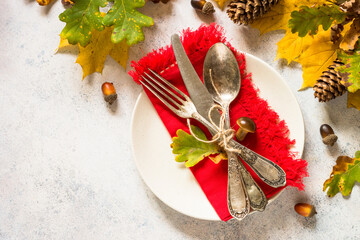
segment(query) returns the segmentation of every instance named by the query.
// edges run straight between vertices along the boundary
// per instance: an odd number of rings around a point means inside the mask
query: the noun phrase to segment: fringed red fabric
[[[239,94],[232,104],[230,110],[231,125],[237,131],[236,119],[240,117],[249,117],[253,119],[257,125],[257,129],[256,133],[248,135],[242,144],[273,161],[283,168],[287,175],[287,186],[293,186],[302,191],[304,187],[302,178],[308,175],[306,168],[308,163],[304,160],[298,159],[296,154],[292,152],[290,148],[296,141],[289,139],[289,131],[285,121],[279,119],[278,115],[268,104],[266,100],[259,98],[259,91],[253,84],[251,80],[251,74],[246,72],[246,67],[245,56],[233,48],[225,39],[223,28],[215,24],[203,25],[194,31],[188,29],[184,30],[182,34],[182,41],[189,58],[198,74],[202,79],[202,69],[205,56],[209,48],[214,44],[218,42],[222,42],[229,46],[236,56],[242,77],[241,90]],[[205,159],[195,166],[191,168],[191,170],[208,199],[223,222],[232,218],[228,211],[226,198],[227,190],[227,161],[222,161],[218,164],[214,164],[211,160]],[[144,57],[137,62],[132,62],[132,66],[135,70],[128,72],[138,84],[141,76],[149,68],[159,73],[166,79],[170,81],[182,91],[187,93],[177,66],[171,46],[167,46],[158,50],[155,50]],[[170,111],[155,97],[145,89],[145,91],[168,131],[171,136],[175,136],[177,130],[180,128],[188,132],[185,120],[179,118]],[[263,183],[253,171],[247,166],[246,166],[256,181],[263,190],[268,198],[279,192],[282,188],[273,188]],[[204,132],[208,132],[203,128]]]

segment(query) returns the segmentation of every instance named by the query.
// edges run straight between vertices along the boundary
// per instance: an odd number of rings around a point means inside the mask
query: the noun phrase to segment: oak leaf
[[[113,26],[115,27],[111,36],[111,40],[115,43],[118,43],[126,39],[127,44],[130,46],[144,40],[144,35],[142,29],[144,27],[148,27],[153,25],[153,19],[149,17],[144,15],[135,9],[144,6],[146,0],[115,0],[112,8],[108,11],[103,20],[103,24],[108,27]]]
[[[348,92],[347,107],[350,108],[355,108],[359,110],[360,110],[360,90],[359,90],[356,92],[352,93]]]
[[[344,197],[350,195],[354,185],[356,181],[360,183],[360,151],[356,152],[354,159],[346,156],[341,156],[337,158],[336,163],[331,173],[330,178],[325,181],[323,187],[323,191],[327,191],[327,196],[331,197],[335,196],[340,191]]]
[[[101,32],[94,30],[93,35],[91,40],[87,46],[83,47],[79,45],[79,54],[76,63],[80,64],[83,70],[83,79],[87,76],[95,72],[103,73],[102,72],[107,55],[109,55],[122,66],[126,69],[126,65],[128,57],[128,51],[129,47],[125,41],[116,44],[111,41],[110,38],[112,32],[112,28],[106,28]],[[64,48],[70,45],[66,39],[61,38],[60,43],[58,49]]]
[[[279,1],[279,3],[273,6],[270,11],[269,11],[260,18],[255,21],[251,26],[259,29],[261,34],[272,31],[281,29],[286,30],[288,29],[288,22],[291,17],[291,13],[296,10],[298,10],[300,6],[304,5],[329,4],[329,1],[325,0],[286,0],[284,1]]]
[[[218,144],[214,143],[208,143],[202,142],[198,140],[193,136],[180,129],[176,133],[177,136],[172,138],[173,142],[171,145],[174,154],[176,154],[175,160],[178,162],[185,162],[185,167],[191,167],[195,165],[205,158],[208,157],[216,163],[220,162],[221,159],[226,159],[226,155],[222,152]],[[199,139],[207,141],[207,139],[203,131],[199,128],[195,126],[191,126],[192,131]],[[214,157],[214,154],[219,155]]]
[[[76,44],[78,43],[82,46],[86,46],[90,42],[94,29],[101,32],[104,28],[103,23],[102,25],[103,16],[100,12],[100,7],[105,7],[107,4],[107,0],[76,0],[73,6],[69,8],[59,15],[59,19],[64,22],[66,22],[66,24],[62,31],[60,35],[62,39],[67,39],[70,44]]]
[[[48,5],[53,1],[51,0],[37,0],[38,4],[42,6],[44,6]]]
[[[316,34],[321,24],[324,30],[328,30],[334,21],[340,23],[344,21],[346,13],[340,10],[339,6],[333,5],[321,5],[323,6],[311,7],[305,6],[301,6],[299,10],[291,12],[291,18],[289,21],[289,28],[291,28],[292,33],[298,33],[299,37],[305,37],[308,33],[314,35]]]
[[[340,66],[338,69],[342,78],[342,83],[346,86],[348,91],[353,93],[360,89],[360,56],[359,52],[355,52],[352,54],[348,54],[343,52],[339,52],[339,57],[344,64],[344,65]]]

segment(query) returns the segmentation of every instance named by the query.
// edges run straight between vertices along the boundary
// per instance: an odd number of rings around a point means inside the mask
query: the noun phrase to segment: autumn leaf
[[[360,56],[359,52],[355,52],[352,54],[347,54],[343,52],[339,52],[339,57],[344,64],[340,67],[338,69],[342,78],[342,80],[343,84],[347,87],[348,91],[353,93],[360,89]]]
[[[329,1],[325,0],[285,0],[283,1],[279,1],[279,3],[272,7],[270,11],[265,14],[259,19],[256,20],[251,26],[259,29],[261,34],[272,31],[281,29],[286,30],[288,29],[288,22],[291,17],[291,13],[296,10],[298,10],[300,6],[305,5],[310,6],[318,4],[319,5],[325,4],[329,4]]]
[[[354,159],[346,156],[341,156],[337,158],[336,163],[331,173],[330,178],[325,181],[323,187],[323,191],[327,191],[327,196],[331,197],[335,196],[340,191],[344,197],[350,195],[354,185],[356,181],[360,183],[360,151],[356,152]]]
[[[355,108],[359,110],[360,110],[360,90],[356,91],[358,92],[352,93],[348,92],[347,107],[350,108]]]
[[[102,21],[103,17],[99,10],[100,7],[104,7],[108,4],[106,0],[76,0],[73,6],[69,8],[59,15],[59,19],[64,22],[66,22],[66,24],[60,35],[62,39],[67,39],[70,44],[79,44],[84,47],[90,42],[94,29],[101,32],[104,28]]]
[[[340,44],[340,48],[345,51],[347,51],[354,50],[359,38],[360,34],[360,19],[355,19],[352,23],[350,29],[346,32],[344,37]]]
[[[142,31],[142,27],[148,27],[153,25],[153,19],[140,13],[136,9],[144,6],[146,0],[115,0],[113,6],[106,15],[103,20],[104,25],[109,27],[114,25],[114,29],[111,38],[114,43],[118,43],[126,39],[127,44],[130,46],[144,40],[144,35]]]
[[[321,24],[325,31],[328,30],[334,21],[340,23],[344,21],[346,13],[340,10],[339,6],[333,5],[325,5],[316,7],[301,6],[298,11],[293,11],[291,14],[291,18],[289,21],[289,27],[293,33],[298,33],[299,37],[304,37],[309,33],[313,35],[317,33],[319,27]]]
[[[223,9],[225,4],[228,0],[215,0],[215,2],[217,2],[220,8]]]
[[[216,154],[219,156],[214,157],[213,155],[210,159],[217,163],[222,159],[226,159],[226,156],[220,149],[217,143],[206,143],[199,141],[193,136],[180,129],[176,133],[177,137],[173,137],[173,143],[170,145],[173,149],[173,153],[176,154],[175,160],[178,162],[185,162],[185,167],[191,167],[195,165],[205,158],[212,155]],[[203,140],[207,140],[205,135],[199,127],[191,126],[192,131],[198,138]]]
[[[312,44],[313,36],[309,35],[302,37],[302,38],[288,30],[285,35],[277,44],[278,48],[277,49],[277,54],[275,60],[282,58],[286,59],[289,65],[292,61],[297,61],[299,56]]]
[[[102,72],[107,55],[109,55],[122,66],[126,69],[126,65],[128,57],[128,46],[125,41],[115,44],[111,41],[110,37],[112,32],[112,28],[105,28],[105,30],[101,32],[94,30],[92,39],[86,47],[79,46],[79,54],[76,63],[78,63],[82,66],[83,72],[83,80],[86,76],[96,72],[102,73]],[[61,39],[58,49],[66,48],[69,44],[67,40]]]

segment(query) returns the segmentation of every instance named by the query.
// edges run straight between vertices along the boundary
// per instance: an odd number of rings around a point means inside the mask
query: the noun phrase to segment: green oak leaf
[[[345,12],[341,11],[339,7],[335,5],[324,5],[322,6],[314,7],[310,8],[307,6],[301,6],[299,11],[293,11],[291,14],[291,18],[289,21],[289,27],[293,33],[298,32],[299,37],[305,37],[310,31],[310,34],[315,35],[317,32],[319,26],[322,25],[324,30],[328,30],[334,21],[340,23],[344,21],[346,14]]]
[[[62,39],[67,39],[70,44],[75,44],[80,43],[81,46],[86,46],[89,42],[91,38],[94,29],[101,31],[104,29],[104,25],[102,23],[103,17],[99,10],[100,7],[105,7],[107,4],[107,0],[76,0],[71,8],[69,8],[59,15],[59,19],[64,22],[66,22],[66,25],[62,31],[60,35]]]
[[[328,189],[327,194],[329,197],[333,197],[340,191],[344,197],[350,195],[354,185],[356,181],[360,183],[360,151],[355,153],[355,158],[351,158],[346,156],[341,156],[336,160],[336,164],[334,167],[329,179],[324,182],[323,191],[327,191],[325,190]]]
[[[191,167],[195,165],[205,158],[213,154],[222,154],[221,150],[216,143],[206,143],[199,141],[193,136],[180,129],[176,133],[177,137],[173,137],[173,143],[170,145],[173,149],[173,153],[176,154],[175,160],[178,162],[185,162],[185,167]],[[207,139],[204,133],[199,127],[191,126],[192,131],[199,139],[203,140],[207,140]],[[226,156],[222,157],[226,159]]]
[[[360,56],[359,52],[355,52],[355,53],[351,55],[341,51],[341,52],[338,53],[338,56],[345,65],[343,65],[337,68],[339,71],[342,78],[343,83],[347,86],[348,91],[353,93],[360,89]]]
[[[112,42],[117,43],[121,42],[122,40],[126,39],[128,45],[130,46],[144,40],[144,35],[142,31],[142,27],[148,27],[153,25],[153,19],[140,13],[136,9],[144,6],[145,2],[144,0],[115,0],[113,6],[106,15],[103,20],[103,24],[106,26],[115,26],[111,38]]]

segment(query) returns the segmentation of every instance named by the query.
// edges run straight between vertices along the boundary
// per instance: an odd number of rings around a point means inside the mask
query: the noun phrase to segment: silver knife
[[[212,97],[204,85],[199,78],[189,59],[186,54],[178,35],[173,35],[171,39],[173,49],[183,80],[191,98],[199,114],[209,121],[208,113],[210,109],[214,104]],[[245,183],[240,170],[241,167],[235,154],[228,153],[228,177],[227,200],[229,212],[235,218],[240,220],[247,216],[250,212],[250,200],[245,187]],[[216,122],[220,122],[220,115],[213,114],[212,117]],[[215,132],[210,129],[209,130],[214,136]]]
[[[180,72],[188,92],[198,111],[202,116],[208,119],[208,112],[213,104],[213,101],[211,96],[197,74],[186,54],[179,37],[176,33],[171,38],[172,45]],[[262,156],[245,147],[234,140],[230,140],[230,146],[243,152],[238,156],[250,166],[259,177],[259,178],[270,186],[277,188],[278,187],[285,186],[286,182],[286,175],[283,169],[273,162]],[[212,118],[215,122],[218,122],[220,118],[220,113],[213,111]]]

